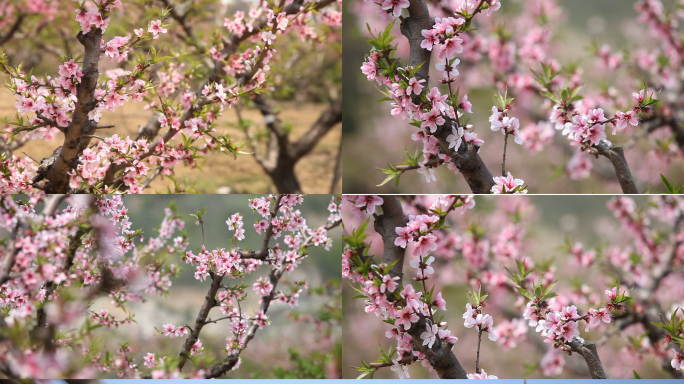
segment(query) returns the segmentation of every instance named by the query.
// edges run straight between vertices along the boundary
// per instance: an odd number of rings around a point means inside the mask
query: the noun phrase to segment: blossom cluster
[[[275,50],[273,46],[278,36],[296,28],[308,38],[314,37],[312,12],[303,10],[293,15],[284,11],[277,12],[265,4],[249,11],[250,21],[237,14],[234,22],[225,21],[229,29],[238,35],[235,25],[240,24],[242,30],[258,37],[250,41],[255,45],[237,52],[233,49],[224,49],[222,42],[208,51],[227,75],[236,79],[235,83],[211,82],[196,93],[190,89],[196,74],[193,70],[171,62],[160,69],[157,77],[148,71],[152,65],[169,59],[158,54],[157,49],[141,56],[136,52],[137,62],[130,71],[125,65],[132,62],[128,56],[144,41],[157,39],[169,31],[166,12],[162,10],[160,19],[149,21],[147,28],[132,28],[129,34],[101,40],[98,54],[121,63],[119,68],[105,71],[106,79],[99,79],[95,90],[87,95],[81,91],[84,72],[92,73],[92,68],[85,70],[77,60],[69,57],[59,66],[59,77],[26,75],[20,68],[0,67],[10,78],[8,87],[17,99],[16,108],[20,115],[29,115],[12,124],[17,126],[2,138],[11,141],[19,134],[21,144],[31,139],[54,139],[59,131],[74,130],[81,127],[72,127],[77,105],[87,103],[87,122],[80,118],[76,123],[91,127],[85,134],[90,134],[98,143],[79,149],[78,157],[69,168],[69,189],[74,190],[90,190],[101,187],[106,192],[141,193],[157,175],[171,176],[176,165],[185,164],[194,167],[198,154],[220,149],[238,153],[230,138],[215,135],[215,119],[225,106],[231,107],[243,95],[251,95],[265,84]],[[113,111],[128,101],[147,101],[146,108],[158,111],[160,126],[170,131],[155,142],[142,134],[135,138],[114,136],[102,139],[92,133],[105,111]],[[0,193],[14,193],[28,191],[35,187],[42,188],[41,184],[34,184],[38,174],[46,172],[11,154],[0,159],[10,171],[0,173]],[[100,0],[76,6],[76,19],[81,25],[81,32],[87,34],[96,28],[104,34],[110,21],[110,12],[123,9],[121,0]],[[340,12],[327,11],[326,23],[335,24]],[[169,144],[180,131],[187,139],[176,145]],[[217,103],[220,107],[202,108]],[[155,96],[162,96],[158,106]],[[179,94],[180,102],[172,101]],[[158,168],[153,174],[149,168]]]
[[[438,310],[447,311],[446,304],[441,292],[431,292],[428,301],[428,290],[417,291],[412,284],[402,284],[398,276],[391,275],[386,264],[372,265],[370,272],[366,274],[352,268],[358,262],[356,250],[347,247],[343,254],[343,277],[348,278],[360,284],[360,290],[366,298],[365,311],[372,314],[395,326],[386,332],[385,337],[396,339],[398,357],[393,360],[394,365],[390,368],[402,378],[409,378],[407,363],[398,361],[411,357],[426,367],[432,368],[424,353],[414,348],[414,339],[410,333],[419,321],[425,325],[425,330],[416,335],[428,349],[439,348],[443,343],[452,344],[459,340],[452,335],[445,321],[435,322]],[[413,280],[425,285],[426,281],[433,277],[435,271],[431,264],[435,261],[434,252],[437,248],[437,237],[434,233],[439,233],[436,223],[459,206],[465,211],[474,207],[475,203],[472,197],[454,196],[443,196],[434,201],[426,211],[435,213],[408,216],[406,226],[395,228],[396,236],[394,241],[395,245],[405,248],[413,248],[412,257],[409,263],[415,274]],[[355,216],[375,213],[375,207],[383,203],[382,198],[375,196],[343,196],[342,208]],[[480,315],[472,326],[467,319],[464,324],[469,328],[475,325],[484,331],[490,332],[490,338],[496,339],[493,332],[491,317],[484,317]]]
[[[442,126],[447,131],[446,140],[449,150],[458,151],[463,144],[472,144],[479,148],[484,144],[483,140],[477,138],[477,134],[472,132],[473,126],[462,121],[462,113],[472,113],[472,105],[466,94],[457,102],[452,101],[459,96],[453,94],[451,87],[459,73],[456,67],[460,62],[456,55],[463,52],[463,40],[459,35],[464,32],[465,25],[476,13],[484,9],[488,15],[500,8],[501,4],[498,0],[476,2],[465,0],[455,10],[455,17],[436,18],[432,29],[421,31],[424,38],[420,47],[432,51],[435,47],[439,52],[436,68],[444,74],[440,83],[449,85],[449,93],[443,95],[437,87],[428,88],[426,80],[415,76],[416,69],[411,67],[399,68],[389,75],[383,69],[391,63],[384,64],[383,60],[388,60],[384,52],[373,51],[360,68],[370,81],[376,80],[378,84],[387,86],[388,94],[393,101],[390,115],[412,120],[412,125],[419,127],[420,131],[413,133],[412,140],[423,142],[423,159],[419,164],[418,172],[422,174],[428,183],[436,180],[433,164],[428,165],[431,161],[438,160],[440,164],[446,164],[449,169],[459,173],[451,155],[441,150],[439,140],[435,134]],[[398,18],[402,9],[408,7],[408,1],[387,0],[381,3],[376,2],[379,14],[391,14]]]
[[[73,325],[86,314],[90,323],[108,328],[123,326],[133,321],[132,313],[118,319],[110,310],[85,307],[78,299],[82,294],[87,298],[103,289],[113,304],[127,312],[127,303],[141,300],[144,294],[167,293],[171,283],[169,277],[176,274],[175,266],[166,267],[156,262],[140,263],[140,259],[157,260],[158,252],[166,248],[182,247],[182,240],[168,244],[182,224],[171,210],[167,211],[158,237],[151,237],[149,243],[141,247],[135,247],[135,240],[144,241],[140,232],[132,229],[127,210],[120,196],[107,197],[69,197],[66,206],[51,212],[45,210],[60,196],[31,195],[25,200],[4,196],[0,205],[1,226],[17,236],[10,241],[17,251],[7,277],[0,286],[0,307],[9,314],[3,320],[9,325],[32,326],[36,315],[42,313],[48,318],[44,327],[54,326],[60,335],[55,340],[56,348],[83,349],[87,355],[90,341]],[[22,376],[31,375],[30,365],[46,356],[16,352],[22,350],[31,351],[7,337],[0,345],[3,350],[12,352],[5,355],[0,360],[12,362]],[[113,364],[95,355],[83,372],[91,370],[112,371],[126,370],[126,364]],[[45,361],[44,371],[56,377],[77,362],[54,359]],[[76,290],[68,295],[62,295],[67,286]],[[0,253],[5,260],[7,248],[3,247]],[[43,213],[35,210],[43,204]]]

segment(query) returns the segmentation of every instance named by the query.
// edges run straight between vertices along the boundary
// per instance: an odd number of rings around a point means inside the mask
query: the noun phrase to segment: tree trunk
[[[302,193],[301,187],[297,178],[294,170],[296,163],[288,159],[284,159],[280,158],[278,162],[276,168],[268,173],[276,187],[278,193],[289,194],[297,194]]]

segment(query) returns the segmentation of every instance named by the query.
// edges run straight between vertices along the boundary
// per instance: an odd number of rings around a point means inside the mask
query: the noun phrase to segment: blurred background
[[[409,125],[409,121],[389,115],[391,101],[377,102],[382,96],[375,81],[368,81],[360,68],[371,48],[366,39],[369,35],[366,23],[374,33],[385,28],[391,20],[383,21],[362,2],[349,1],[344,3],[345,27],[343,33],[344,62],[343,67],[344,84],[343,171],[345,193],[471,193],[461,174],[456,176],[444,166],[436,170],[437,181],[429,183],[415,171],[406,172],[397,187],[393,181],[381,187],[376,187],[386,176],[376,168],[387,168],[387,163],[394,165],[404,161],[405,151],[414,153],[422,151],[422,143],[412,141],[410,135],[417,130]],[[559,5],[565,11],[556,15],[553,25],[555,31],[563,31],[553,34],[550,53],[563,64],[578,64],[584,75],[585,91],[615,84],[616,74],[598,70],[597,60],[591,53],[590,46],[595,42],[599,47],[609,43],[613,52],[634,47],[636,43],[652,40],[643,24],[637,22],[637,13],[634,8],[635,0],[555,0],[546,3]],[[620,193],[620,188],[607,158],[591,159],[594,170],[588,179],[573,181],[563,173],[572,153],[557,142],[547,146],[541,153],[533,153],[522,146],[509,143],[507,150],[507,169],[517,178],[524,179],[531,193],[571,194],[576,193]],[[480,154],[492,173],[499,174],[503,142],[501,133],[491,131],[488,119],[494,104],[491,67],[484,58],[480,65],[483,69],[475,72],[462,59],[456,84],[460,89],[460,95],[467,93],[473,105],[473,114],[467,114],[475,128],[474,132],[485,142]],[[660,193],[666,191],[658,175],[663,172],[670,178],[684,175],[684,163],[680,159],[670,164],[644,154],[656,144],[641,142],[643,146],[627,151],[627,158],[635,178],[642,189]],[[508,0],[502,2],[502,7],[489,18],[481,17],[477,23],[478,32],[487,34],[496,27],[521,28],[517,23],[521,10],[525,4],[524,0]],[[393,28],[398,49],[395,55],[405,64],[408,57],[407,39],[399,32],[399,20]],[[630,135],[607,136],[617,144],[625,143]],[[536,122],[518,115],[521,120],[521,131]],[[441,75],[431,68],[432,87]],[[541,105],[542,99],[535,96],[532,108]],[[674,0],[664,0],[664,4],[669,7],[674,4]],[[562,140],[560,132],[556,132],[555,140]],[[634,83],[624,88],[633,90]],[[524,24],[520,32],[526,32]]]
[[[598,265],[583,268],[562,248],[567,244],[582,243],[585,251],[595,248],[605,250],[607,245],[622,247],[631,243],[606,205],[610,197],[604,196],[475,196],[476,207],[462,215],[457,212],[451,214],[447,222],[452,228],[446,230],[445,234],[464,235],[471,227],[476,229],[492,244],[501,229],[510,222],[506,212],[520,212],[525,232],[520,256],[534,261],[537,266],[550,262],[554,272],[554,278],[559,280],[554,291],[572,297],[578,288],[586,284],[592,294],[601,295],[614,278]],[[477,332],[463,326],[463,315],[472,283],[461,254],[437,256],[434,279],[427,283],[435,285],[435,292],[441,291],[447,305],[447,311],[440,311],[453,335],[459,339],[454,345],[453,351],[467,372],[475,372]],[[350,299],[357,294],[348,284],[343,284],[343,302],[344,310],[343,379],[357,378],[359,372],[352,368],[361,366],[361,361],[372,362],[380,357],[379,347],[386,351],[390,348],[396,349],[396,340],[385,338],[385,333],[392,327],[373,315],[364,312],[364,299]],[[540,370],[536,368],[543,355],[552,348],[525,322],[527,332],[514,348],[507,349],[483,336],[482,340],[480,366],[490,375],[497,375],[500,379],[521,378],[545,378]],[[627,349],[628,342],[624,336],[632,336],[637,344],[639,332],[631,327],[611,339],[598,350],[608,378],[625,379],[634,378],[632,370],[636,370],[642,378],[666,378],[670,375],[660,368],[661,360],[650,354],[642,357]],[[522,318],[522,313],[514,304],[519,296],[501,287],[490,290],[491,285],[485,285],[481,292],[490,294],[485,312],[494,317],[494,327],[511,318]],[[564,356],[565,366],[562,375],[553,378],[577,379],[588,378],[586,364],[578,355]],[[418,363],[408,367],[411,379],[439,378],[435,372],[430,372]],[[369,255],[382,254],[382,241],[374,231],[372,220],[366,232],[372,234],[366,242],[372,242]],[[584,325],[580,326],[581,336],[588,341],[597,341],[611,328],[605,324],[590,332],[584,332]],[[375,379],[396,379],[397,374],[386,367],[375,372]],[[636,197],[637,210],[648,210],[649,202],[647,197]],[[357,227],[362,219],[344,218],[346,230]],[[676,290],[668,293],[666,302],[683,303]],[[509,261],[502,267],[515,268],[515,262]],[[490,262],[499,264],[498,259],[490,258]],[[460,238],[450,239],[458,244]]]
[[[301,294],[299,305],[293,308],[281,303],[274,303],[268,312],[271,325],[259,331],[241,356],[242,362],[240,368],[225,374],[225,378],[338,378],[341,358],[341,320],[339,286],[341,267],[339,261],[342,247],[339,227],[328,232],[334,243],[329,252],[322,247],[310,248],[310,255],[290,274],[285,273],[278,288],[288,287],[288,283],[305,280],[310,287]],[[171,255],[167,263],[174,263],[182,269],[179,277],[170,279],[173,283],[167,296],[146,296],[146,302],[131,303],[130,308],[137,322],[117,329],[99,329],[95,331],[96,339],[110,350],[116,350],[119,343],[129,341],[137,360],[142,368],[142,357],[149,352],[156,353],[156,357],[178,355],[184,339],[156,335],[155,327],[160,330],[164,324],[171,323],[175,325],[193,324],[211,282],[200,282],[193,277],[195,267],[181,262],[178,253]],[[247,237],[237,244],[244,249],[260,249],[264,236],[257,235],[252,225],[262,218],[248,208],[248,199],[259,196],[243,195],[164,195],[152,196],[128,195],[122,198],[129,211],[133,229],[143,228],[146,243],[148,238],[157,235],[156,230],[164,216],[164,208],[173,201],[186,225],[189,241],[189,248],[196,254],[202,245],[201,229],[189,215],[206,206],[208,212],[204,214],[205,243],[208,250],[219,248],[232,249],[232,235],[225,222],[229,216],[237,212],[242,213]],[[225,357],[225,340],[229,333],[229,323],[224,321],[205,325],[200,336],[207,354],[217,359]],[[325,224],[328,214],[327,208],[331,195],[308,195],[299,207],[311,229]],[[263,266],[246,277],[248,300],[242,304],[242,311],[257,313],[259,301],[250,286],[258,277],[268,276],[268,266]],[[92,310],[107,309],[118,319],[124,316],[120,309],[115,308],[107,296],[93,302]],[[213,308],[208,317],[216,319],[223,316],[218,308]],[[239,283],[231,279],[227,283]]]

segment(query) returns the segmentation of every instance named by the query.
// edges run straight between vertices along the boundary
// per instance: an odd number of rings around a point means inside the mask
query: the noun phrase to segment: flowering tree
[[[655,377],[681,377],[684,336],[681,292],[684,270],[684,199],[678,198],[654,197],[650,208],[642,210],[630,198],[612,198],[608,206],[630,238],[618,243],[591,249],[568,242],[561,247],[571,264],[581,268],[585,278],[588,268],[601,268],[606,278],[595,280],[579,280],[574,287],[565,286],[568,280],[556,284],[568,274],[557,275],[554,259],[531,259],[534,242],[525,235],[532,209],[527,199],[512,198],[505,201],[486,226],[468,211],[476,206],[473,196],[429,196],[403,197],[403,203],[395,196],[355,196],[347,195],[342,204],[346,243],[342,261],[343,275],[354,283],[355,299],[362,299],[367,316],[373,315],[386,323],[384,336],[397,342],[395,348],[382,346],[379,360],[354,367],[363,378],[387,366],[401,378],[409,377],[408,366],[419,363],[442,378],[496,378],[490,374],[502,375],[501,366],[504,351],[529,343],[544,356],[536,362],[528,363],[529,373],[539,370],[545,376],[560,376],[566,364],[563,355],[576,355],[567,360],[570,370],[580,377],[605,378],[609,376],[630,377],[639,362],[647,358],[662,362],[662,370]],[[454,309],[442,293],[453,284],[471,285],[465,310]],[[453,326],[454,315],[449,315],[448,307],[464,320],[465,330]],[[619,336],[622,349],[617,358],[611,343]],[[481,349],[493,351],[487,355],[498,360],[480,359]],[[474,362],[472,370],[464,368],[463,361]],[[577,359],[585,360],[586,367],[577,366]]]
[[[562,133],[555,142],[570,158],[561,172],[575,180],[588,178],[594,166],[591,157],[608,159],[612,169],[606,169],[607,163],[600,163],[597,170],[609,182],[617,181],[624,193],[639,193],[625,151],[637,151],[639,142],[648,137],[652,145],[641,147],[649,155],[648,172],[640,170],[647,165],[639,162],[639,174],[650,173],[646,178],[648,183],[661,183],[659,173],[668,173],[667,167],[682,158],[683,139],[680,92],[681,39],[677,24],[682,12],[665,12],[660,0],[640,0],[636,2],[639,19],[652,32],[653,38],[630,40],[639,45],[629,60],[605,47],[592,49],[600,66],[611,72],[619,71],[617,80],[608,91],[583,85],[583,79],[593,81],[592,75],[584,76],[576,55],[572,56],[573,63],[562,66],[555,56],[564,53],[551,43],[562,12],[555,1],[524,1],[521,13],[514,16],[508,14],[497,16],[508,4],[499,0],[462,0],[451,2],[412,0],[368,1],[358,9],[366,15],[374,14],[373,27],[368,27],[372,49],[360,69],[367,79],[384,88],[385,100],[391,103],[390,115],[407,120],[414,128],[413,140],[422,143],[422,155],[407,155],[404,163],[392,164],[381,171],[388,175],[382,185],[412,170],[418,170],[428,183],[436,180],[434,170],[444,164],[456,174],[462,174],[473,193],[526,193],[524,182],[513,177],[505,165],[509,137],[533,155],[554,144],[554,128]],[[488,159],[500,158],[500,166],[494,173],[481,157],[480,150],[485,144],[481,133],[468,117],[474,107],[465,90],[492,86],[497,89],[494,106],[480,109],[492,111],[489,118],[490,130],[503,133],[503,142],[487,144]],[[395,24],[400,21],[400,32],[406,39],[397,39]],[[377,30],[379,17],[387,28]],[[608,133],[612,134],[619,145],[608,140]]]
[[[96,377],[98,372],[133,378],[148,377],[156,378],[183,377],[207,378],[218,377],[239,367],[241,354],[260,330],[274,321],[268,314],[270,306],[281,303],[294,307],[308,284],[304,281],[290,281],[285,277],[305,261],[311,247],[329,248],[333,242],[326,232],[341,223],[335,197],[330,201],[328,222],[317,228],[310,227],[297,207],[305,198],[300,195],[270,195],[251,199],[248,207],[262,217],[251,229],[245,228],[241,213],[232,214],[226,222],[231,236],[226,239],[225,247],[209,250],[204,245],[204,209],[192,215],[202,230],[202,246],[198,249],[188,249],[189,240],[184,230],[185,224],[176,210],[168,208],[156,236],[145,241],[140,230],[134,230],[121,197],[46,195],[31,195],[26,200],[7,196],[0,201],[1,227],[9,233],[2,241],[0,280],[0,357],[0,371],[9,378]],[[95,337],[97,328],[125,327],[135,320],[130,304],[155,295],[167,294],[179,267],[168,262],[169,255],[179,254],[181,260],[192,266],[197,284],[207,284],[207,292],[192,325],[172,324],[156,318],[158,335],[183,340],[175,344],[176,352],[168,355],[147,349],[150,345],[138,345],[132,340],[123,341],[115,352],[101,346]],[[201,335],[203,328],[217,323],[224,324],[227,337],[223,357],[217,357],[205,352]],[[94,308],[93,301],[106,295],[126,316],[119,319],[105,309]],[[263,238],[262,247],[254,250],[242,249],[238,244],[253,230]],[[252,295],[259,297],[258,310],[248,312],[245,301]],[[245,283],[245,276],[260,271],[266,272],[251,285]],[[214,318],[209,316],[212,308],[219,308],[222,314]],[[281,237],[284,244],[272,242]],[[140,352],[146,352],[146,356],[134,356]]]
[[[203,155],[216,151],[234,155],[246,154],[241,143],[218,130],[217,119],[225,109],[254,101],[256,106],[269,105],[268,94],[282,78],[281,70],[271,68],[274,63],[279,66],[292,58],[279,56],[279,50],[287,52],[286,46],[300,39],[322,44],[339,38],[340,12],[331,9],[337,4],[331,0],[319,2],[288,1],[260,2],[246,12],[240,10],[229,16],[227,7],[208,0],[180,5],[168,0],[100,0],[58,5],[42,0],[20,0],[2,4],[7,21],[17,20],[1,40],[6,46],[5,53],[0,52],[0,68],[9,78],[8,90],[16,97],[17,114],[2,137],[0,192],[11,193],[40,190],[50,193],[120,191],[138,194],[157,177],[173,177],[173,168],[181,164],[194,167]],[[337,99],[301,137],[293,141],[284,129],[267,136],[268,162],[260,161],[280,193],[300,193],[301,188],[294,172],[294,164],[313,150],[322,137],[341,121],[341,102]],[[134,138],[102,134],[116,127],[103,121],[103,113],[115,110],[128,102],[142,102],[153,114]],[[25,72],[20,65],[12,66],[11,62],[21,57],[19,42],[8,44],[21,31],[27,37],[42,41],[36,48],[41,55],[59,55],[59,70],[42,77]],[[15,152],[31,140],[55,138],[61,132],[64,138],[62,145],[49,157],[37,162],[17,156]],[[261,108],[267,126],[278,122],[274,108]],[[244,138],[251,138],[252,152],[261,160],[256,151],[263,141],[248,131]],[[52,22],[33,32],[33,25],[41,16]],[[54,24],[60,22],[81,26],[77,33]],[[60,33],[46,36],[43,30],[52,27]],[[82,49],[72,49],[73,35]],[[138,17],[125,17],[124,11]]]

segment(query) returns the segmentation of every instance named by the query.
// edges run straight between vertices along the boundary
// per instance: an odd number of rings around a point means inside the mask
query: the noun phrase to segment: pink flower
[[[462,143],[463,132],[463,128],[459,127],[457,130],[455,127],[452,127],[452,134],[448,136],[447,137],[447,141],[449,144],[449,149],[453,148],[456,152],[459,149]]]
[[[409,7],[410,3],[408,0],[384,0],[382,4],[382,10],[391,10],[394,17],[401,17],[402,9]]]
[[[451,335],[451,331],[446,329],[440,329],[437,335],[440,340],[444,340],[453,344],[454,343],[458,341],[457,337]]]
[[[273,286],[267,278],[262,277],[257,280],[253,285],[253,289],[259,296],[264,297],[270,295],[271,292],[273,288]]]
[[[458,107],[468,113],[472,113],[472,102],[471,104],[468,100],[468,96],[466,95],[464,95],[462,99],[461,103]]]
[[[566,170],[572,180],[579,180],[588,178],[590,176],[593,165],[590,159],[583,152],[577,151],[568,162],[566,166]]]
[[[386,289],[389,292],[394,292],[395,290],[398,286],[397,280],[399,280],[399,277],[392,277],[389,275],[384,275],[383,278],[382,283],[380,287],[380,292],[385,293]]]
[[[433,251],[437,249],[437,239],[434,235],[430,234],[423,235],[425,236],[420,236],[416,242],[416,247],[413,252],[414,256],[419,256],[424,257],[429,255],[430,251]]]
[[[633,96],[637,102],[642,103],[645,97],[645,89],[643,89],[639,91],[641,92],[635,93],[633,93]]]
[[[606,290],[605,292],[611,300],[612,301],[614,301],[618,295],[619,294],[624,294],[627,292],[625,290],[621,288],[619,293],[617,292],[618,287],[613,287],[612,290]]]
[[[433,304],[434,305],[440,309],[446,311],[446,302],[443,298],[441,292],[439,292]]]
[[[393,365],[389,369],[397,373],[399,377],[399,379],[406,379],[410,378],[408,370],[408,368],[404,365],[399,364],[398,360],[394,358],[393,363]]]
[[[673,358],[671,362],[671,366],[676,370],[683,370],[684,368],[684,355],[673,348],[672,350],[673,354]]]
[[[431,132],[433,133],[437,131],[438,126],[445,124],[445,119],[434,109],[428,113],[423,116],[424,120],[421,124],[422,129],[429,127]]]
[[[436,178],[434,173],[434,169],[431,167],[426,167],[424,163],[420,163],[419,165],[420,167],[417,172],[423,176],[425,177],[427,183],[429,183],[432,181],[436,181]]]
[[[481,373],[479,374],[477,373],[467,374],[467,378],[470,379],[498,379],[498,377],[493,375],[488,375],[483,368],[482,370],[481,368]]]
[[[167,33],[167,29],[162,27],[162,23],[160,19],[155,21],[151,21],[149,26],[148,28],[148,32],[152,33],[154,39],[158,39],[160,33],[161,34]]]
[[[421,262],[417,260],[411,260],[409,264],[410,264],[411,267],[418,269],[423,269],[425,274],[430,275],[434,273],[434,269],[429,265],[436,259],[432,256],[430,256],[427,260],[423,260],[422,263],[425,267],[421,268]]]
[[[585,332],[589,331],[590,326],[595,327],[599,325],[602,320],[605,323],[611,323],[611,316],[606,308],[602,308],[598,310],[594,309],[595,308],[590,308],[588,313],[589,317],[586,327]]]
[[[163,326],[163,335],[165,336],[169,336],[173,337],[173,333],[175,332],[175,327],[173,324],[169,323],[164,325]]]
[[[409,80],[409,84],[407,88],[406,89],[406,93],[407,95],[411,95],[411,93],[418,95],[422,92],[423,86],[419,83],[422,83],[426,81],[424,79],[418,80],[414,77]]]
[[[527,190],[519,190],[514,193],[512,191],[519,187],[521,187],[524,185],[524,181],[520,179],[514,179],[509,171],[507,177],[494,177],[493,179],[495,183],[491,190],[491,194],[527,194]]]
[[[361,67],[362,73],[367,76],[368,81],[374,80],[376,79],[377,69],[376,64],[372,61],[367,61],[369,62],[364,62]]]
[[[134,29],[134,32],[136,36],[141,37],[142,37],[142,36],[144,32],[145,31],[141,28],[139,29]]]
[[[463,45],[462,47],[463,39],[455,36],[445,40],[441,50],[438,56],[440,60],[455,58],[457,53],[463,52]]]
[[[450,66],[447,66],[444,62],[440,62],[435,65],[436,69],[440,71],[445,72],[445,76],[448,78],[453,78],[459,76],[460,72],[456,69],[456,65],[460,64],[460,60],[456,59]]]
[[[417,312],[421,309],[422,305],[419,299],[421,298],[422,292],[416,292],[411,285],[406,285],[401,292],[401,297],[405,299],[407,303],[405,307]]]
[[[627,127],[628,123],[633,126],[638,126],[639,122],[639,118],[637,114],[632,110],[625,113],[620,111],[616,112],[615,118],[616,117],[618,121],[614,124],[614,128],[612,134],[615,135],[618,130],[623,130]]]
[[[400,311],[396,320],[395,323],[396,326],[403,326],[406,330],[410,329],[411,325],[419,320],[419,316],[413,311],[407,307]]]
[[[395,239],[395,245],[397,246],[401,246],[402,248],[406,248],[408,242],[410,242],[414,239],[410,233],[411,231],[406,228],[402,227],[397,227],[396,229],[395,227],[395,232],[400,236]]]
[[[562,373],[565,362],[563,356],[559,353],[557,349],[550,348],[542,358],[539,363],[539,365],[542,371],[543,375],[548,377],[560,375]]]
[[[425,39],[421,41],[421,48],[425,49],[429,51],[432,51],[433,45],[439,42],[439,35],[436,30],[429,29],[431,30],[422,30],[422,35]]]
[[[153,353],[147,353],[147,354],[144,358],[144,364],[149,368],[153,368],[157,366],[157,362],[155,360],[155,354]]]
[[[276,36],[273,32],[269,31],[264,31],[266,32],[262,32],[261,37],[264,42],[268,45],[271,45],[276,38]]]
[[[472,132],[466,132],[464,135],[464,141],[467,143],[472,143],[477,146],[480,147],[484,144],[483,140],[477,138],[477,134]]]
[[[374,195],[360,195],[356,202],[356,207],[360,208],[366,206],[365,213],[374,213],[376,206],[383,204],[384,200],[380,196]]]

